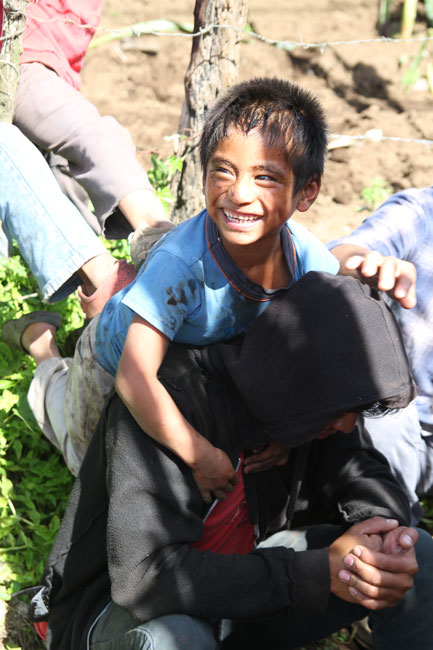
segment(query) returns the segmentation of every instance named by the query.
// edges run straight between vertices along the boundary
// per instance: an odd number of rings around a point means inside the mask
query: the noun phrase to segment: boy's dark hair
[[[275,78],[256,78],[233,86],[217,101],[207,114],[200,142],[200,155],[203,172],[206,173],[207,165],[219,143],[228,133],[230,127],[234,126],[246,133],[257,127],[270,145],[280,144],[284,149],[287,162],[295,177],[294,194],[302,189],[311,177],[322,177],[327,148],[327,138],[328,130],[324,112],[318,100],[309,93],[290,82]]]

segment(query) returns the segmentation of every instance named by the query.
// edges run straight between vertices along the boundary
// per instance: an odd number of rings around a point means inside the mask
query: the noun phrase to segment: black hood
[[[291,447],[299,445],[310,440],[338,415],[360,409],[377,401],[386,401],[389,409],[406,407],[416,393],[400,331],[394,316],[375,290],[351,277],[311,272],[304,276],[288,291],[275,298],[264,312],[255,322],[242,340],[210,346],[211,357],[218,356],[254,418],[262,424],[271,438]]]

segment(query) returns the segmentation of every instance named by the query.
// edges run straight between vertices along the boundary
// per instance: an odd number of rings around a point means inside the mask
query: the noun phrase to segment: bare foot
[[[36,322],[28,326],[24,331],[21,338],[22,345],[34,359],[37,365],[47,359],[61,356],[55,341],[56,326],[43,322]]]

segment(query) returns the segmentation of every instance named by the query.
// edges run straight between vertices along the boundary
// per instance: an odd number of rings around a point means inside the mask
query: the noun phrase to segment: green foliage
[[[428,78],[428,69],[431,64],[431,56],[428,45],[429,45],[429,41],[425,39],[422,43],[416,56],[408,59],[404,57],[399,57],[399,63],[401,67],[407,65],[407,68],[403,75],[402,80],[403,87],[407,92],[411,88],[423,77]],[[426,36],[431,37],[433,34],[433,29],[429,29]]]
[[[35,422],[26,400],[26,395],[34,370],[34,362],[26,355],[18,351],[13,351],[0,339],[0,578],[0,598],[8,599],[13,592],[21,588],[38,584],[47,555],[57,532],[62,514],[71,488],[72,478],[60,455],[44,437]],[[5,264],[0,267],[0,323],[36,309],[50,309],[39,299],[35,282],[19,256],[15,255]],[[62,313],[65,325],[59,333],[59,344],[63,343],[68,332],[82,324],[82,318],[73,297],[56,304],[56,310]]]
[[[346,645],[352,641],[352,636],[350,632],[345,628],[335,633],[329,637],[320,641],[315,642],[301,648],[298,650],[341,650],[344,648],[348,648],[353,646]]]
[[[363,204],[359,210],[364,210],[373,211],[393,193],[393,188],[387,184],[385,180],[379,177],[378,177],[371,180],[371,184],[365,187],[361,192],[360,197],[363,201]]]
[[[175,155],[170,156],[164,161],[156,154],[151,154],[152,168],[147,172],[149,179],[155,190],[156,196],[157,194],[167,211],[174,200],[173,194],[170,189],[169,185],[175,173],[182,171],[183,159]]]

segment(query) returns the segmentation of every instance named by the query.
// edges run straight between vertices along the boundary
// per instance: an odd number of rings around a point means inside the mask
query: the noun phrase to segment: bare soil
[[[311,49],[298,48],[289,53],[253,39],[246,39],[241,48],[240,80],[257,76],[277,76],[294,81],[314,93],[322,103],[328,116],[331,133],[358,136],[363,136],[372,129],[380,131],[384,136],[410,140],[433,139],[432,96],[425,86],[406,92],[401,84],[404,68],[398,67],[401,57],[413,56],[419,51],[420,43],[365,43],[336,45]],[[83,92],[105,114],[112,114],[129,129],[139,149],[139,159],[149,168],[149,151],[159,152],[163,157],[173,153],[173,143],[164,139],[176,133],[184,96],[183,78],[190,58],[191,41],[190,37],[146,36],[131,42],[117,41],[90,49],[83,72]],[[330,151],[320,195],[315,205],[306,213],[295,216],[324,241],[349,232],[366,216],[360,194],[363,188],[371,186],[374,179],[381,178],[395,191],[412,186],[423,187],[431,184],[431,147],[413,142],[391,141],[353,140],[349,146],[336,148]],[[250,0],[249,21],[257,32],[272,39],[319,43],[377,39],[377,0],[360,0],[348,3],[336,0],[274,0],[271,4],[266,0]],[[194,0],[161,0],[157,3],[149,0],[105,0],[102,26],[116,28],[142,21],[160,18],[193,23]],[[420,14],[414,36],[425,35],[425,22]],[[398,31],[399,5],[395,1],[395,14],[390,33]]]

